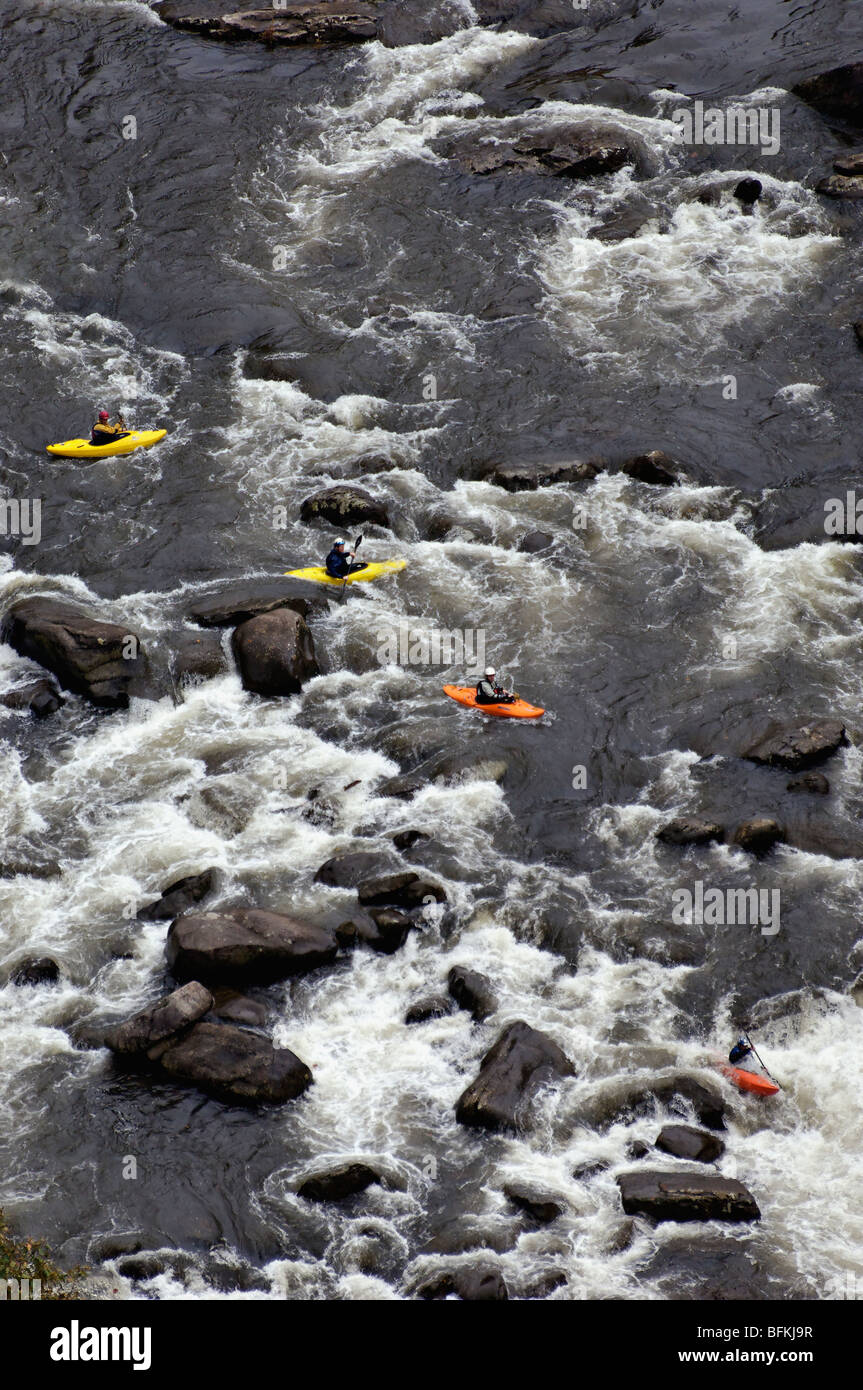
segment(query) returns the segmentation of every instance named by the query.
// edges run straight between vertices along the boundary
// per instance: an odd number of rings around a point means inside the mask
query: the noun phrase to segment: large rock
[[[628,1087],[622,1094],[618,1093],[607,1104],[597,1106],[595,1119],[599,1123],[612,1123],[630,1115],[647,1115],[660,1106],[683,1116],[690,1105],[699,1123],[710,1129],[721,1130],[725,1128],[725,1102],[719,1090],[691,1077],[684,1075],[659,1079],[647,1086],[635,1085]]]
[[[460,1008],[470,1012],[475,1022],[485,1021],[497,1008],[497,1001],[492,983],[486,975],[461,966],[453,966],[449,972],[448,979],[448,991]]]
[[[455,1011],[455,1001],[445,996],[437,995],[435,996],[425,996],[415,1001],[409,1008],[405,1016],[405,1024],[411,1025],[450,1015]]]
[[[366,907],[399,907],[409,911],[422,907],[426,900],[430,898],[437,902],[447,902],[446,893],[440,886],[428,880],[421,879],[416,872],[406,871],[361,882],[358,891],[359,903]]]
[[[598,136],[586,137],[574,132],[551,131],[523,137],[510,142],[481,140],[472,135],[440,144],[439,149],[468,173],[482,176],[501,173],[533,174],[582,179],[615,172],[634,159],[630,150],[615,140]]]
[[[512,1181],[504,1185],[503,1192],[513,1204],[544,1225],[563,1213],[567,1206],[566,1198],[557,1193],[549,1190],[536,1188],[530,1184],[518,1181]]]
[[[834,159],[833,164],[834,171],[841,174],[851,176],[863,175],[863,152],[857,152],[852,154],[841,156]]]
[[[863,198],[863,177],[859,176],[851,177],[838,174],[832,174],[821,179],[816,186],[816,192],[827,197],[843,200],[857,200]]]
[[[166,888],[158,899],[138,913],[138,919],[153,921],[172,920],[190,907],[198,903],[214,889],[216,881],[216,869],[210,868],[197,875],[188,876],[174,882]]]
[[[376,8],[368,3],[352,3],[348,0],[287,0],[284,4],[252,6],[232,8],[231,0],[165,0],[157,12],[167,24],[213,38],[238,40],[253,39],[272,44],[306,44],[368,41],[377,37]]]
[[[143,655],[138,637],[128,628],[94,619],[71,605],[49,599],[34,598],[21,601],[9,609],[0,628],[0,636],[20,654],[33,660],[53,673],[62,687],[88,699],[97,706],[108,708],[128,707],[130,682],[143,671]]]
[[[332,857],[321,865],[315,875],[315,881],[329,886],[343,888],[356,888],[372,873],[379,873],[389,866],[389,857],[379,852],[363,851],[356,851]]]
[[[160,1050],[159,1046],[199,1021],[213,1006],[213,995],[197,981],[192,981],[159,1000],[156,1004],[140,1012],[124,1022],[107,1029],[104,1034],[104,1045],[112,1051],[121,1054],[136,1054],[149,1053],[153,1060]]]
[[[306,681],[319,674],[312,637],[303,618],[292,610],[283,607],[251,619],[241,624],[232,634],[232,648],[245,690],[265,696],[283,696],[298,693]]]
[[[217,631],[197,634],[184,631],[175,641],[175,647],[170,660],[170,670],[176,684],[193,683],[214,678],[227,673],[229,664],[222,646],[221,637]]]
[[[204,628],[234,627],[252,618],[282,607],[288,608],[306,618],[316,609],[327,609],[329,604],[325,596],[308,597],[293,591],[302,587],[302,582],[284,578],[229,586],[195,601],[186,612],[189,620]]]
[[[746,1222],[760,1219],[760,1211],[754,1198],[744,1184],[736,1180],[702,1172],[665,1172],[641,1168],[619,1175],[617,1180],[621,1193],[623,1209],[627,1215],[644,1215],[655,1221],[709,1221]]]
[[[60,969],[56,961],[49,957],[36,957],[30,956],[23,959],[12,969],[9,979],[11,984],[18,986],[34,986],[56,983],[60,977]]]
[[[715,1135],[688,1125],[668,1125],[663,1127],[655,1142],[656,1147],[662,1151],[680,1158],[709,1163],[716,1161],[725,1152],[725,1144]]]
[[[772,724],[766,733],[744,750],[742,756],[750,761],[797,771],[810,767],[828,758],[847,742],[845,726],[839,720],[821,719],[805,725],[785,724]]]
[[[788,791],[804,791],[812,794],[825,795],[830,794],[830,783],[824,774],[816,772],[808,772],[799,777],[790,779],[786,785]]]
[[[168,934],[166,952],[169,966],[176,979],[235,983],[256,980],[273,980],[306,972],[334,961],[338,948],[334,932],[327,928],[299,922],[287,915],[255,908],[239,908],[231,911],[207,913],[188,913],[173,922]]]
[[[855,62],[828,71],[800,82],[793,88],[794,92],[823,115],[858,128],[863,128],[863,62]]]
[[[417,925],[413,918],[401,910],[389,907],[373,909],[370,914],[374,927],[370,929],[363,927],[360,934],[362,939],[374,949],[382,954],[392,954],[406,942],[408,932]]]
[[[359,487],[347,485],[336,485],[313,495],[305,500],[301,506],[300,519],[307,523],[321,518],[342,530],[360,524],[373,524],[387,529],[390,523],[386,506]]]
[[[309,1068],[289,1049],[276,1049],[264,1038],[241,1028],[199,1021],[182,1037],[169,1043],[159,1060],[162,1070],[174,1080],[191,1084],[220,1099],[241,1103],[282,1102],[302,1094],[313,1081]]]
[[[486,475],[485,480],[510,492],[518,492],[558,484],[565,484],[592,479],[601,471],[598,463],[580,460],[572,460],[563,462],[525,463],[513,463],[494,465]]]
[[[305,1178],[296,1191],[299,1196],[308,1200],[319,1202],[336,1201],[363,1191],[371,1185],[380,1182],[380,1174],[368,1164],[361,1162],[350,1162],[317,1173]]]
[[[0,704],[14,710],[26,710],[38,718],[44,718],[54,713],[66,703],[52,682],[45,679],[39,679],[0,696]]]
[[[554,1041],[521,1020],[507,1026],[482,1060],[479,1074],[460,1096],[456,1106],[456,1118],[460,1124],[496,1130],[516,1130],[524,1122],[526,1105],[538,1086],[554,1077],[574,1076],[572,1063]]]
[[[680,816],[674,818],[660,829],[655,836],[662,843],[676,846],[694,844],[704,844],[714,841],[722,840],[724,836],[724,828],[718,823],[709,821],[693,816]]]

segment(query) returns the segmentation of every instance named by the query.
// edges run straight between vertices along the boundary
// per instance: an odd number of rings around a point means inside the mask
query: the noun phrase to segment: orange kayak
[[[530,704],[518,698],[511,703],[503,704],[485,704],[477,702],[475,687],[467,686],[444,685],[443,690],[451,699],[464,706],[475,709],[487,714],[499,717],[522,718],[536,718],[544,714],[544,709]]]
[[[776,1094],[780,1088],[767,1076],[742,1069],[726,1063],[718,1063],[719,1070],[735,1085],[740,1089],[758,1095],[766,1096]]]

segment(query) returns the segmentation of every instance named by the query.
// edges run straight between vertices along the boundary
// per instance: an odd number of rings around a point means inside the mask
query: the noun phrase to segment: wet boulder
[[[315,873],[315,881],[331,887],[346,888],[357,888],[371,873],[379,873],[389,866],[390,859],[380,852],[358,851],[335,856],[323,863]]]
[[[551,1039],[521,1020],[508,1025],[482,1059],[479,1074],[461,1095],[456,1105],[456,1119],[463,1125],[498,1130],[516,1130],[524,1124],[526,1107],[532,1095],[541,1084],[554,1078],[574,1075],[574,1068],[560,1047]]]
[[[633,156],[628,147],[616,140],[598,135],[585,136],[579,133],[557,130],[526,135],[511,141],[489,141],[471,134],[454,140],[437,142],[439,150],[467,173],[479,176],[502,174],[528,174],[583,179],[616,172],[628,163],[633,163]]]
[[[549,549],[553,542],[553,536],[549,533],[540,530],[536,530],[525,534],[519,541],[517,547],[518,553],[529,554],[537,554]]]
[[[290,1049],[273,1047],[269,1041],[259,1035],[231,1025],[203,1022],[195,1023],[183,1037],[170,1041],[159,1059],[160,1069],[173,1080],[193,1085],[216,1098],[236,1103],[279,1103],[298,1097],[313,1083],[310,1069]]]
[[[441,995],[425,996],[415,1001],[409,1008],[405,1016],[405,1023],[411,1025],[450,1015],[455,1011],[456,1006],[454,999]]]
[[[492,467],[486,475],[486,481],[510,492],[528,491],[557,484],[566,484],[593,479],[601,470],[600,464],[582,460],[570,460],[554,462],[498,464]]]
[[[841,156],[833,160],[833,169],[837,173],[849,176],[863,176],[863,151],[853,154]]]
[[[825,116],[856,128],[863,128],[863,62],[855,62],[803,80],[793,88],[794,93]]]
[[[739,823],[732,836],[732,844],[756,855],[766,854],[777,844],[785,842],[786,834],[784,827],[774,819],[767,817],[755,817]]]
[[[724,828],[718,823],[693,816],[680,816],[672,819],[657,832],[656,839],[665,844],[678,846],[694,844],[698,845],[722,840],[724,836]]]
[[[484,1022],[497,1008],[497,1001],[492,983],[486,975],[460,966],[454,966],[448,973],[448,992],[460,1009],[470,1012],[475,1022]]]
[[[190,907],[200,902],[216,887],[216,869],[210,868],[199,874],[185,877],[175,881],[166,888],[158,899],[138,913],[138,920],[154,921],[172,920]]]
[[[566,1210],[567,1204],[566,1199],[559,1194],[518,1181],[505,1183],[503,1191],[507,1198],[517,1207],[543,1225],[552,1221]]]
[[[354,1161],[329,1168],[310,1175],[303,1180],[297,1190],[297,1195],[310,1201],[323,1202],[339,1201],[349,1196],[362,1192],[372,1185],[380,1183],[382,1175],[367,1163]]]
[[[406,913],[396,908],[385,907],[373,909],[370,914],[373,925],[371,929],[361,929],[360,934],[361,938],[376,951],[383,954],[392,954],[406,942],[408,932],[417,925],[414,919]]]
[[[745,1185],[737,1180],[703,1172],[665,1172],[640,1168],[634,1171],[620,1174],[617,1179],[621,1194],[623,1209],[627,1215],[645,1216],[655,1221],[705,1221],[748,1222],[760,1219],[760,1211],[754,1198]]]
[[[60,967],[53,958],[29,956],[22,959],[12,970],[9,977],[9,982],[15,986],[28,987],[56,983],[60,978]]]
[[[168,933],[166,955],[169,966],[176,979],[236,984],[252,980],[274,980],[303,973],[331,963],[336,957],[338,945],[334,932],[328,928],[301,922],[281,913],[252,908],[238,908],[222,912],[190,912],[174,920]]]
[[[845,726],[840,721],[831,719],[820,719],[804,725],[773,723],[765,733],[742,752],[744,759],[769,766],[781,767],[791,771],[799,771],[819,763],[832,755],[847,742]]]
[[[340,484],[315,494],[303,501],[300,512],[300,519],[307,523],[320,519],[342,529],[360,524],[370,524],[389,529],[390,521],[386,506],[360,487],[344,484]]]
[[[734,196],[744,208],[751,208],[760,197],[763,191],[763,186],[760,180],[754,177],[748,176],[739,181],[734,189]]]
[[[427,1300],[440,1300],[455,1296],[464,1301],[505,1301],[509,1298],[507,1287],[502,1275],[498,1269],[484,1263],[479,1265],[460,1265],[450,1269],[437,1271],[421,1281],[415,1289],[417,1297]]]
[[[326,596],[308,597],[298,592],[303,582],[282,578],[230,586],[195,601],[187,611],[188,620],[203,628],[236,627],[250,619],[283,607],[288,608],[305,618],[315,611],[324,611],[330,606]]]
[[[576,1165],[572,1171],[572,1176],[576,1181],[587,1182],[607,1171],[611,1165],[609,1160],[604,1159],[588,1160]]]
[[[654,1111],[657,1106],[668,1109],[673,1113],[685,1116],[687,1109],[691,1107],[699,1124],[714,1130],[724,1130],[726,1109],[724,1099],[718,1089],[687,1076],[660,1079],[647,1086],[628,1087],[596,1116],[598,1122],[612,1123],[630,1114],[647,1115]]]
[[[178,637],[170,662],[171,675],[178,686],[210,679],[227,673],[229,668],[227,659],[218,633],[195,634],[188,632]]]
[[[126,1021],[108,1028],[103,1035],[104,1046],[119,1054],[149,1054],[153,1060],[158,1055],[161,1045],[190,1027],[211,1010],[214,1000],[209,991],[196,980],[186,984]]]
[[[280,608],[248,620],[236,628],[232,636],[232,647],[245,690],[265,696],[283,696],[298,693],[306,681],[319,674],[313,639],[303,618],[291,609]]]
[[[621,471],[628,476],[643,483],[658,486],[671,486],[681,481],[681,472],[679,466],[669,455],[659,450],[654,450],[647,453],[631,457],[622,463]]]
[[[243,1026],[261,1028],[267,1024],[269,1013],[267,1006],[263,1003],[227,986],[214,986],[212,991],[213,999],[212,1014],[220,1019]]]
[[[270,44],[290,45],[371,41],[377,34],[377,8],[367,3],[353,3],[349,0],[279,0],[269,6],[263,4],[235,7],[230,0],[166,0],[159,8],[159,16],[166,24],[212,38],[226,40],[256,40]]]
[[[0,696],[0,703],[11,710],[26,710],[38,718],[46,718],[64,706],[65,701],[53,683],[45,679],[40,679]]]
[[[832,174],[821,179],[816,185],[816,192],[823,196],[843,200],[857,200],[863,198],[863,176],[857,176],[851,177],[838,174]]]
[[[715,1162],[725,1152],[725,1144],[715,1135],[688,1125],[667,1125],[662,1128],[655,1142],[656,1149],[680,1158],[707,1163]]]
[[[0,627],[0,637],[17,651],[52,672],[62,687],[89,700],[99,707],[115,709],[128,707],[131,683],[143,673],[144,661],[139,637],[128,628],[94,619],[74,606],[50,599],[34,598],[15,603],[8,611]]]
[[[411,871],[407,871],[363,881],[358,887],[359,903],[365,907],[397,907],[410,911],[421,907],[430,899],[436,902],[447,902],[447,897],[443,888]]]
[[[416,829],[409,829],[397,833],[392,837],[395,848],[401,852],[405,852],[417,844],[428,842],[432,837],[426,832]]]

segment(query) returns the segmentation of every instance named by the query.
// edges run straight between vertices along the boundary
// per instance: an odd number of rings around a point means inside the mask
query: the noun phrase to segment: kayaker
[[[119,439],[125,437],[130,433],[121,414],[117,414],[117,425],[111,425],[109,413],[102,409],[98,414],[97,420],[92,429],[90,441],[91,445],[99,446],[115,442]]]
[[[478,683],[476,687],[476,704],[495,704],[512,703],[516,699],[515,695],[496,684],[495,679],[496,673],[495,668],[489,667],[485,670],[484,676]]]
[[[746,1038],[740,1037],[729,1053],[729,1061],[731,1065],[738,1066],[745,1060],[752,1057],[753,1050],[750,1044]]]
[[[326,558],[325,567],[328,575],[333,578],[343,579],[350,574],[366,568],[368,563],[355,561],[355,552],[345,550],[346,543],[343,539],[339,539],[334,542],[331,550]]]

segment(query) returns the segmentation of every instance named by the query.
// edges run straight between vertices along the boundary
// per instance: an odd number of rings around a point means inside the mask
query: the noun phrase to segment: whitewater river
[[[333,529],[299,522],[301,501],[348,476],[387,504],[393,529],[365,528],[368,555],[404,557],[406,570],[311,619],[323,674],[286,700],[247,695],[234,671],[106,715],[73,696],[50,721],[2,710],[0,934],[0,1205],[19,1227],[95,1270],[125,1297],[408,1298],[421,1278],[483,1245],[517,1298],[563,1276],[552,1298],[831,1297],[863,1274],[862,1012],[850,990],[861,969],[861,569],[858,549],[824,535],[824,504],[857,482],[861,360],[849,324],[863,315],[860,204],[829,203],[812,189],[848,144],[790,90],[801,77],[850,60],[863,35],[857,0],[602,1],[551,37],[477,25],[466,0],[454,31],[434,43],[283,49],[217,42],[167,27],[145,2],[3,0],[4,57],[0,111],[0,484],[5,495],[43,499],[40,544],[0,537],[0,610],[27,595],[63,596],[141,633],[155,671],[165,666],[196,598],[322,559]],[[273,1037],[310,1065],[316,1084],[296,1103],[250,1111],[114,1068],[107,1052],[75,1047],[73,1032],[87,1021],[123,1018],[166,992],[165,923],[136,923],[136,910],[184,875],[218,869],[217,904],[259,904],[332,925],[352,915],[353,894],[314,882],[320,864],[342,851],[385,848],[408,827],[431,834],[405,857],[445,886],[451,906],[390,957],[359,950],[332,969],[268,989]],[[747,1182],[763,1213],[757,1226],[652,1226],[623,1216],[616,1180],[633,1140],[652,1142],[666,1113],[616,1113],[626,1090],[680,1073],[703,1078],[746,1012],[785,1091],[768,1105],[725,1091],[731,1114],[719,1171]],[[523,1136],[497,1136],[457,1126],[453,1105],[505,1022],[522,1018],[563,1046],[577,1075],[542,1092]],[[487,657],[548,714],[537,724],[484,720],[445,701],[439,687],[464,669],[380,662],[381,639],[400,626],[480,633]],[[546,135],[557,127],[618,137],[637,162],[593,180],[471,175],[441,152],[446,140]],[[852,741],[829,762],[830,798],[786,792],[787,777],[733,756],[772,719],[841,718]],[[592,482],[511,493],[482,479],[492,465],[625,457],[655,448],[681,461],[689,481],[666,490],[605,470]],[[684,96],[781,112],[780,150],[680,145],[671,114]],[[781,929],[674,925],[671,893],[695,880],[781,890]],[[683,812],[733,825],[752,814],[782,819],[791,842],[760,862],[725,844],[685,853],[658,845],[655,831]],[[159,448],[84,466],[47,456],[46,442],[85,433],[100,405],[170,432]],[[497,988],[498,1014],[478,1026],[464,1012],[406,1028],[410,1002],[440,989],[454,963],[485,972]],[[346,1204],[312,1205],[294,1195],[298,1174],[347,1155],[379,1163],[393,1180]],[[516,1178],[566,1193],[570,1209],[547,1229],[526,1224],[502,1192]],[[383,783],[446,755],[479,766],[465,780],[429,781],[411,801],[384,796]],[[6,982],[15,963],[32,954],[60,962],[60,984],[23,989]],[[0,688],[24,684],[39,668],[0,646]],[[748,173],[765,187],[751,216],[729,192]],[[274,351],[292,357],[293,381],[255,374]],[[537,556],[516,547],[537,528],[554,540]],[[329,815],[308,815],[314,788],[331,802]],[[604,1170],[579,1182],[572,1169],[605,1161]]]

